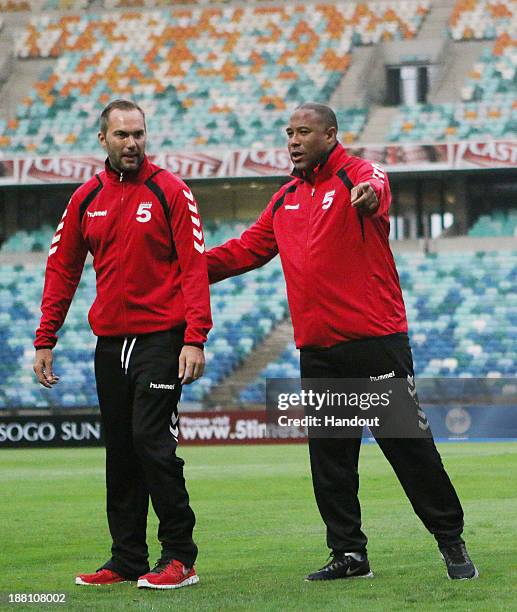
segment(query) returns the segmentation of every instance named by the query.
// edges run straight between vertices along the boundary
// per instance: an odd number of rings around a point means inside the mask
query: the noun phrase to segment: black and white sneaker
[[[446,564],[447,568],[448,578],[454,580],[464,580],[477,578],[479,574],[477,569],[468,555],[465,544],[462,541],[461,543],[444,546],[440,546],[440,550],[442,557]]]
[[[307,581],[313,581],[330,580],[357,577],[368,578],[373,577],[373,573],[370,569],[369,563],[366,554],[362,553],[338,553],[332,552],[330,556],[330,561],[323,567],[319,570],[308,575],[305,579]]]

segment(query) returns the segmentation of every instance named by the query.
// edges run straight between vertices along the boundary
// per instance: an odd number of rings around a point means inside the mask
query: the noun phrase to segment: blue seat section
[[[20,230],[11,235],[0,247],[0,253],[6,253],[47,252],[56,228],[44,224],[41,228],[33,231]],[[221,223],[209,220],[203,223],[205,238],[205,242],[208,248],[220,244],[230,238],[241,233],[248,225],[241,221]]]
[[[67,317],[67,321],[60,334],[59,349],[56,353],[55,370],[61,379],[56,389],[49,391],[40,386],[36,381],[32,371],[34,330],[39,326],[40,307],[44,273],[44,264],[0,265],[0,335],[4,348],[3,355],[4,367],[7,378],[0,388],[0,408],[29,407],[33,408],[90,406],[97,404],[92,358],[96,340],[89,327],[86,316],[87,311],[94,298],[95,286],[94,272],[91,265],[86,265],[81,282]]]
[[[460,377],[512,377],[517,375],[515,348],[517,337],[517,252],[458,252],[427,255],[414,253],[398,255],[397,260],[408,315],[416,372],[421,377],[449,376]],[[55,358],[55,370],[62,379],[52,392],[42,388],[36,382],[32,371],[34,330],[38,327],[44,268],[43,264],[1,265],[0,270],[0,337],[3,342],[4,382],[0,388],[0,408],[30,407],[34,408],[91,406],[97,403],[93,370],[93,353],[96,340],[89,327],[86,315],[95,295],[95,274],[88,263],[60,336]],[[198,382],[184,389],[183,401],[200,401],[210,396],[211,390],[230,374],[288,313],[280,261],[276,259],[263,268],[216,284],[211,289],[214,326],[206,347],[207,364],[206,375]],[[289,345],[279,360],[267,366],[257,381],[241,392],[240,401],[248,403],[263,402],[266,377],[298,377],[298,355],[293,345]],[[239,233],[243,225],[234,223],[206,226],[207,243],[219,242]]]
[[[277,257],[264,268],[250,272],[243,276],[234,277],[211,286],[211,304],[214,326],[209,335],[205,350],[207,364],[204,376],[196,384],[184,387],[182,401],[199,401],[209,396],[211,390],[234,370],[271,331],[275,325],[285,317],[288,309],[284,281],[279,259]],[[230,223],[220,223],[208,221],[203,224],[207,249],[241,234],[248,224],[241,221]]]
[[[502,211],[495,211],[488,215],[481,215],[476,221],[469,231],[467,235],[476,237],[507,236],[517,236],[517,211],[510,210],[506,213]]]
[[[517,252],[454,252],[428,255],[414,253],[398,255],[397,261],[407,312],[416,373],[419,377],[517,377],[517,361],[515,349],[517,342]],[[279,359],[266,367],[255,382],[240,393],[240,401],[250,403],[264,403],[265,378],[299,378],[298,353],[293,345],[289,345]]]
[[[96,340],[87,323],[87,313],[95,295],[95,275],[91,264],[86,264],[82,279],[62,330],[55,354],[55,370],[61,379],[56,388],[50,391],[38,386],[32,371],[34,331],[38,326],[41,313],[39,309],[44,275],[44,264],[4,265],[0,267],[0,336],[4,345],[3,358],[7,379],[0,388],[0,408],[14,408],[21,407],[44,408],[51,407],[70,408],[97,405],[93,367],[93,353]],[[205,376],[197,383],[184,389],[182,401],[198,401],[208,396],[213,386],[229,375],[287,313],[287,305],[284,282],[279,262],[277,258],[266,267],[241,277],[229,279],[212,287],[211,294],[214,327],[206,347],[207,368]],[[238,235],[246,226],[241,222],[221,224],[212,222],[205,225],[206,246],[218,244],[232,236]]]
[[[20,230],[11,235],[0,247],[0,252],[4,253],[25,252],[43,252],[48,250],[51,240],[55,230],[50,225],[45,225],[40,228],[32,232],[24,230]]]
[[[262,371],[256,381],[241,391],[239,398],[240,402],[255,404],[264,403],[266,391],[266,380],[274,378],[300,378],[299,359],[299,353],[295,346],[294,342],[290,342],[277,361],[269,363]]]
[[[200,381],[194,385],[184,388],[184,401],[200,400],[209,395],[211,389],[230,374],[246,357],[264,337],[270,333],[276,323],[286,317],[287,305],[283,277],[279,262],[275,260],[264,269],[251,272],[244,277],[234,277],[214,286],[211,290],[211,299],[214,328],[211,332],[205,349],[207,361],[206,373]]]

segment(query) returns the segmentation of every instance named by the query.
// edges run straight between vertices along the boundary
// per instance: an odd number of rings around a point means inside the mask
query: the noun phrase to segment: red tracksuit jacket
[[[49,251],[42,302],[42,316],[35,343],[36,348],[53,347],[57,341],[56,333],[63,323],[80,278],[87,252],[92,252],[98,292],[88,316],[93,332],[99,336],[128,336],[166,330],[186,324],[184,343],[202,346],[212,325],[206,259],[200,216],[190,189],[177,177],[153,164],[146,157],[136,176],[118,174],[109,167],[76,190],[71,199],[58,226]]]
[[[378,165],[347,154],[339,143],[316,169],[312,184],[299,175],[282,187],[274,196],[257,221],[237,239],[233,239],[207,253],[209,276],[211,283],[262,266],[279,252],[286,281],[288,298],[297,347],[328,347],[344,341],[407,331],[407,321],[398,275],[389,244],[389,220],[388,213],[391,197],[387,175]],[[354,185],[369,180],[381,205],[372,217],[363,217],[352,207],[350,193]]]

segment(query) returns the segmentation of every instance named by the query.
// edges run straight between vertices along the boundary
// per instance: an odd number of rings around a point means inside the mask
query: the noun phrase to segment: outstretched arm
[[[276,256],[278,249],[273,229],[272,204],[271,202],[255,223],[243,232],[240,238],[232,239],[223,244],[208,251],[207,256],[208,270],[210,283],[215,283],[229,277],[238,275],[262,266]]]
[[[382,215],[388,212],[391,200],[391,196],[388,179],[386,174],[382,167],[377,164],[365,161],[357,173],[354,183],[355,185],[351,191],[351,204],[362,216]]]

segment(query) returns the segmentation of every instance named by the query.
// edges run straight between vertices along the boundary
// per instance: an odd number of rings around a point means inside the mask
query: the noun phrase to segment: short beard
[[[119,173],[137,173],[140,168],[143,162],[144,158],[142,155],[138,160],[138,164],[135,168],[127,169],[122,168],[120,165],[116,165],[112,163],[111,159],[108,157],[111,168],[115,171]]]

